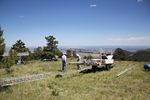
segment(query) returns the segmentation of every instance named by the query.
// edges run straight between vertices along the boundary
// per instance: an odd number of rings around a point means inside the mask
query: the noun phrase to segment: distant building
[[[18,55],[17,56],[20,58],[17,62],[17,64],[24,64],[24,62],[22,58],[22,57],[29,56],[29,52],[21,52],[16,54]],[[5,52],[3,55],[3,57],[8,57],[9,56],[9,52]]]
[[[24,56],[29,56],[29,52],[23,52],[21,53],[17,53],[17,56],[21,57]]]
[[[29,52],[20,52],[22,53],[17,53],[17,56],[20,57],[25,56],[29,56]],[[9,52],[5,52],[3,55],[4,57],[9,56]]]

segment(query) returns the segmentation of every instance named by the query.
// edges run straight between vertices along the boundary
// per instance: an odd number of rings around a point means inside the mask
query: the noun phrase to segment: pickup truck
[[[104,57],[103,57],[100,59],[92,59],[89,61],[89,65],[93,66],[92,67],[92,69],[96,69],[95,68],[103,66],[104,67],[108,70],[114,65],[114,62],[113,55],[109,55]]]
[[[69,64],[78,64],[83,65],[92,66],[92,69],[96,69],[98,67],[102,67],[102,66],[106,68],[108,71],[114,64],[114,62],[113,55],[107,55],[109,56],[102,57],[99,59],[100,58],[96,59],[91,59],[86,61],[80,62],[69,62]]]

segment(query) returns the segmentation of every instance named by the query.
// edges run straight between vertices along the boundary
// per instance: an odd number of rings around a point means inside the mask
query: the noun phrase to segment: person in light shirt
[[[62,58],[62,71],[65,71],[67,66],[66,64],[67,64],[66,60],[67,61],[66,53],[63,53]]]
[[[77,56],[77,62],[80,63],[81,61],[81,57],[78,53],[76,56]],[[82,68],[81,67],[80,64],[77,64],[77,68],[78,70]]]

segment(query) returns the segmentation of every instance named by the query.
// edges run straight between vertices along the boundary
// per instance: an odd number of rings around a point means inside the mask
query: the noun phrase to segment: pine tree
[[[28,50],[30,49],[26,48],[25,43],[20,40],[16,40],[18,41],[13,45],[11,49],[15,50],[17,53],[25,52],[30,51]]]
[[[14,50],[10,50],[9,52],[9,56],[11,60],[12,65],[16,63],[19,59],[19,57],[17,57],[17,52]]]
[[[0,62],[2,59],[2,57],[5,51],[5,45],[3,35],[3,31],[0,26]]]
[[[72,53],[73,52],[69,49],[65,52],[67,53],[67,57],[70,58]]]
[[[51,35],[46,37],[45,38],[47,42],[47,47],[46,45],[43,49],[43,53],[42,58],[45,58],[48,59],[46,58],[51,59],[55,58],[56,54],[59,58],[62,54],[61,51],[57,48],[58,44],[58,42],[54,36]]]
[[[34,55],[33,53],[34,59],[41,59],[42,54],[43,52],[43,48],[41,47],[37,47],[34,51]]]
[[[124,50],[120,48],[117,48],[114,53],[114,59],[119,60],[127,60],[127,55],[126,55]]]
[[[55,37],[50,35],[50,36],[45,37],[45,38],[47,42],[47,46],[45,48],[44,46],[44,51],[55,52],[58,48],[57,49],[58,42]]]
[[[76,51],[73,51],[73,57],[76,58],[77,56],[77,55]]]

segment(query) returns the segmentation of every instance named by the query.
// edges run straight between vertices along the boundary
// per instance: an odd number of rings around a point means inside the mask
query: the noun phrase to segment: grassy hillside
[[[29,64],[25,65],[17,65],[12,67],[13,72],[10,74],[5,74],[1,68],[0,71],[0,77],[10,77],[35,74],[48,72],[52,72],[50,76],[47,78],[42,80],[25,83],[17,84],[5,89],[1,89],[0,94],[0,100],[123,100],[149,100],[150,96],[150,72],[145,72],[143,69],[143,64],[147,63],[145,62],[132,62],[126,61],[120,62],[116,62],[115,66],[110,71],[106,71],[101,69],[99,69],[95,72],[94,72],[90,70],[84,71],[84,73],[69,74],[71,72],[75,72],[76,70],[76,66],[74,65],[69,65],[66,73],[69,73],[61,78],[55,78],[56,73],[61,73],[60,70],[61,62],[46,62],[34,61]],[[129,68],[132,67],[132,69],[127,72],[119,77],[116,77],[116,74],[127,68]]]
[[[135,61],[150,61],[150,49],[143,49],[145,50],[141,50],[137,51],[134,53],[133,54],[131,57],[128,58]]]

